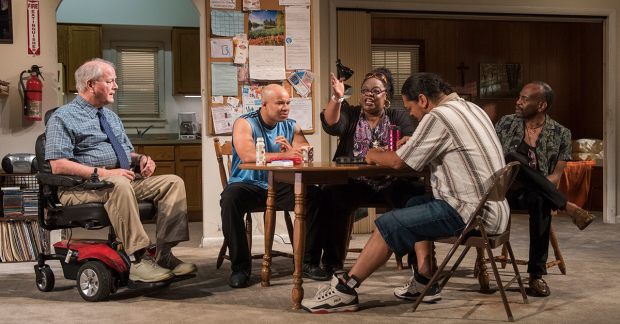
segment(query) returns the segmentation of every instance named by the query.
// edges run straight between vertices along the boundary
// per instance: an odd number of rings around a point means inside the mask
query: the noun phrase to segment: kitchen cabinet
[[[171,32],[172,34],[172,51],[173,69],[172,73],[173,77],[173,94],[178,95],[200,95],[201,90],[200,59],[200,32],[199,28],[186,28],[174,27]]]
[[[157,164],[157,169],[153,175],[171,174],[175,174],[184,180],[186,190],[189,221],[202,221],[202,152],[201,145],[191,144],[174,144],[170,145],[165,143],[161,145],[144,144],[140,144],[140,141],[133,142],[134,148],[137,153],[149,155]]]
[[[101,25],[86,25],[64,24],[57,24],[57,40],[58,62],[63,64],[65,68],[65,83],[64,87],[66,93],[73,93],[77,92],[75,84],[75,71],[85,62],[91,59],[102,57],[102,29]]]

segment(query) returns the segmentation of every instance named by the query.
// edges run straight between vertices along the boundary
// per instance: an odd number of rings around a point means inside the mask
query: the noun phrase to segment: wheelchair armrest
[[[85,180],[78,176],[60,175],[51,174],[43,173],[36,173],[36,177],[42,184],[56,186],[72,187],[80,184]]]

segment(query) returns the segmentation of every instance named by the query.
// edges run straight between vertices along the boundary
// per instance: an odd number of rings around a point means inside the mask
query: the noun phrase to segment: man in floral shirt
[[[554,93],[550,86],[543,82],[535,81],[523,87],[516,105],[515,114],[504,116],[495,126],[507,162],[518,161],[522,164],[514,185],[506,195],[511,208],[520,209],[527,209],[529,214],[530,242],[528,269],[531,293],[536,296],[550,296],[549,286],[541,277],[546,274],[546,267],[549,245],[549,236],[552,210],[565,210],[578,228],[582,230],[590,224],[595,216],[573,204],[556,188],[567,162],[571,160],[571,134],[569,130],[550,118],[546,113],[553,103]]]

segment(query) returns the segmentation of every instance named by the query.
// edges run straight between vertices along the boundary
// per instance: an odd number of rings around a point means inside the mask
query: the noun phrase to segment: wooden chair
[[[471,247],[475,247],[479,251],[487,251],[496,281],[509,321],[513,322],[514,318],[507,300],[505,290],[517,280],[524,303],[528,303],[527,297],[519,271],[516,264],[512,263],[515,275],[504,287],[501,280],[492,250],[502,245],[506,246],[510,258],[514,260],[514,255],[509,241],[510,235],[510,220],[507,229],[501,234],[488,236],[484,228],[482,217],[483,208],[487,201],[501,201],[505,199],[506,192],[515,178],[519,168],[519,162],[512,162],[496,173],[491,185],[482,198],[476,209],[470,218],[463,232],[457,238],[456,236],[442,239],[435,240],[437,242],[453,244],[447,256],[434,274],[432,278],[412,307],[412,312],[414,312],[432,285],[442,279],[440,289],[441,291],[460,264]],[[463,251],[455,263],[446,275],[440,276],[442,271],[445,267],[460,245],[466,246]],[[485,267],[484,262],[479,262],[479,265]],[[477,229],[479,232],[479,237],[476,232],[471,232]],[[479,274],[486,270],[480,269]],[[477,257],[480,258],[480,252]]]
[[[224,189],[228,181],[227,170],[230,175],[232,159],[232,146],[231,142],[226,142],[222,145],[220,145],[219,138],[214,138],[214,145],[219,168],[222,187]],[[251,255],[252,240],[252,220],[251,213],[263,212],[263,217],[267,207],[261,207],[246,213],[246,232],[249,250],[250,250],[250,259],[262,259],[265,253]],[[228,247],[228,243],[225,239],[219,253],[216,264],[216,269],[220,268],[224,259],[230,260],[229,256],[225,254]],[[284,211],[284,216],[288,233],[291,240],[293,239],[293,226],[290,215],[288,211]],[[292,258],[294,257],[293,253],[289,253],[277,251],[272,251],[272,257],[282,256]],[[227,167],[224,166],[223,157],[225,154],[227,157]]]

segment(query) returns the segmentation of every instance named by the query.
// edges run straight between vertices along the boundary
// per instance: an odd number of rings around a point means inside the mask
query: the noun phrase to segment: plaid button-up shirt
[[[72,102],[57,109],[49,120],[46,126],[45,160],[60,159],[69,159],[91,167],[113,165],[119,164],[116,154],[106,134],[101,127],[96,108],[79,95]],[[128,161],[131,162],[130,153],[135,151],[126,134],[120,118],[112,111],[104,107],[101,109],[115,135],[123,147],[127,156]]]

